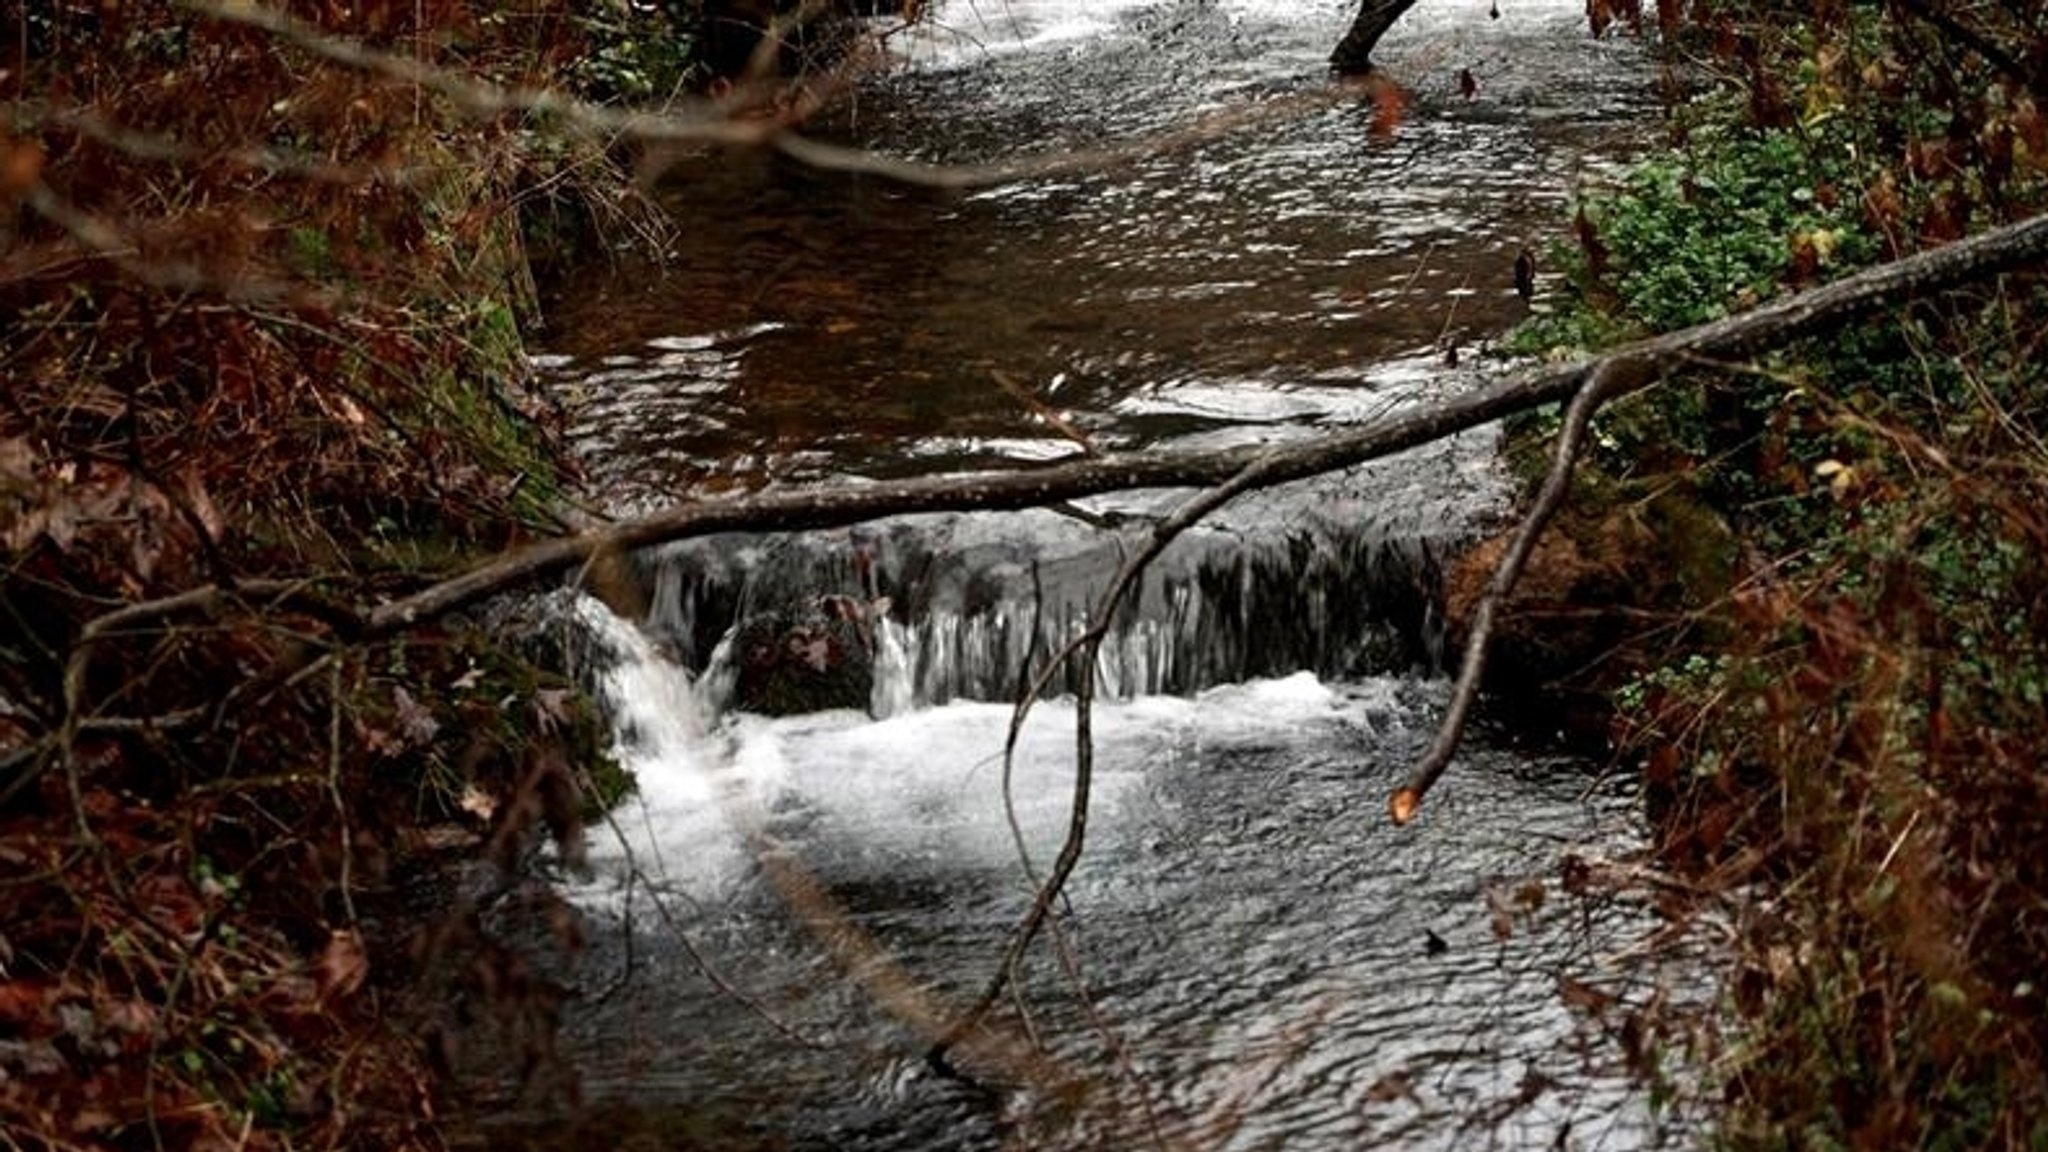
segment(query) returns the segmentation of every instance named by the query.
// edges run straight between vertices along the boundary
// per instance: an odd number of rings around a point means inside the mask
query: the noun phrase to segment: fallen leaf
[[[533,699],[534,713],[543,733],[553,733],[573,720],[573,707],[574,693],[566,688],[555,689],[542,689],[535,692]]]
[[[181,478],[182,493],[187,507],[209,539],[215,542],[221,542],[226,536],[226,525],[223,517],[205,486],[204,479],[196,467],[186,468]]]
[[[15,980],[0,984],[0,1022],[18,1030],[40,1018],[45,1011],[51,990],[49,986],[24,980]]]
[[[408,742],[415,745],[423,745],[430,742],[439,732],[440,726],[430,710],[418,703],[403,686],[393,686],[394,712],[400,731]]]
[[[1560,996],[1566,1005],[1595,1016],[1602,1015],[1613,1002],[1611,995],[1589,984],[1567,977],[1560,979]]]
[[[40,144],[32,140],[8,140],[0,144],[0,199],[14,200],[26,193],[39,181],[46,156]]]
[[[1489,887],[1484,895],[1488,906],[1491,931],[1497,941],[1504,942],[1511,938],[1513,931],[1513,910],[1505,896],[1498,889]]]
[[[359,934],[352,930],[334,930],[316,965],[321,999],[347,998],[361,988],[369,972],[369,961]]]
[[[1387,80],[1376,85],[1372,94],[1374,109],[1369,128],[1370,133],[1377,137],[1390,137],[1396,133],[1407,112],[1409,100],[1407,93],[1398,85]]]
[[[485,821],[489,821],[495,816],[498,805],[494,798],[473,784],[466,786],[458,802],[462,810]]]
[[[1385,1103],[1404,1098],[1416,1099],[1412,1074],[1405,1070],[1397,1070],[1381,1077],[1366,1089],[1366,1100],[1375,1103]]]

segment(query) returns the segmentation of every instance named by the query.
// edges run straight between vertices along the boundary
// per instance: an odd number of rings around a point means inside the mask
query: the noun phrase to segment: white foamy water
[[[1414,825],[1388,824],[1385,801],[1421,753],[1444,698],[1429,607],[1405,596],[1504,491],[1486,432],[1356,473],[1238,501],[1160,558],[1104,654],[1086,851],[1060,899],[1058,921],[1089,988],[1072,987],[1045,936],[1016,970],[1017,999],[997,1014],[1090,1080],[1082,1100],[999,1079],[971,1088],[923,1071],[924,1034],[899,989],[958,1011],[994,969],[1031,899],[1004,811],[1001,757],[1015,667],[1084,623],[1128,539],[1081,516],[935,517],[792,537],[711,539],[647,561],[650,635],[585,605],[624,760],[641,782],[581,899],[591,927],[563,1044],[593,1105],[730,1121],[735,1140],[830,1152],[1034,1148],[1650,1148],[1687,1139],[1617,1066],[1607,1027],[1559,1002],[1560,979],[1591,981],[1632,1003],[1663,996],[1658,977],[1606,964],[1653,921],[1631,903],[1568,899],[1558,858],[1639,852],[1642,820],[1625,788],[1592,785],[1583,765],[1472,740]],[[1624,40],[1590,41],[1578,0],[1453,0],[1423,0],[1383,43],[1380,60],[1416,99],[1394,133],[1327,79],[1327,59],[1357,0],[946,1],[931,27],[889,41],[911,65],[875,79],[847,120],[850,137],[887,154],[972,163],[1166,138],[1222,110],[1268,110],[1226,136],[1145,154],[1113,169],[942,198],[709,158],[674,181],[685,217],[734,225],[690,230],[660,267],[602,266],[560,291],[554,379],[585,412],[578,441],[620,507],[760,484],[1007,467],[1072,451],[1041,417],[1049,407],[1101,451],[1244,444],[1379,418],[1388,408],[1456,394],[1490,372],[1482,343],[1521,313],[1508,273],[1516,250],[1553,226],[1569,183],[1654,125],[1651,72]],[[717,635],[738,618],[823,592],[891,602],[870,713],[720,718]],[[1023,733],[1010,794],[1032,863],[1047,868],[1071,814],[1075,708],[1050,700]],[[622,900],[631,861],[677,900]],[[1121,1032],[1130,1068],[1102,1053],[1094,1010]],[[1158,502],[1128,496],[1085,511],[1158,512]],[[1505,936],[1495,915],[1502,900],[1525,899]]]
[[[894,701],[899,710],[878,720],[850,710],[781,718],[736,714],[712,721],[703,689],[638,628],[588,597],[576,600],[575,616],[603,654],[596,687],[615,723],[615,754],[638,781],[637,792],[613,815],[614,830],[595,834],[590,852],[599,877],[580,894],[598,905],[623,888],[628,875],[708,901],[731,895],[751,877],[758,852],[771,850],[818,856],[838,873],[883,873],[906,861],[969,874],[1018,869],[1018,845],[1009,823],[1012,810],[1025,848],[1041,870],[1056,853],[1069,825],[1076,775],[1076,705],[1071,698],[1051,699],[1033,707],[1018,736],[1005,798],[1004,752],[1015,710],[1007,704],[962,701],[910,711],[885,658],[876,701]],[[1309,673],[1212,689],[1192,698],[1147,696],[1095,704],[1090,835],[1112,838],[1122,832],[1127,802],[1149,773],[1168,773],[1189,758],[1278,730],[1327,722],[1359,707],[1357,693],[1341,698]],[[1384,710],[1392,714],[1394,681],[1387,681]]]
[[[898,35],[890,47],[904,59],[926,67],[951,67],[1000,56],[1041,51],[1099,36],[1114,29],[1116,16],[1146,7],[1145,0],[957,0],[935,6],[935,14]]]

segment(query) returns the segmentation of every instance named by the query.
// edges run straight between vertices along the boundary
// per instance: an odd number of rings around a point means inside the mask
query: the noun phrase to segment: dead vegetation
[[[404,886],[455,856],[518,856],[543,827],[575,828],[588,766],[601,763],[596,719],[567,684],[451,621],[368,642],[355,607],[558,523],[574,479],[547,405],[524,388],[519,322],[531,307],[517,205],[556,156],[533,156],[516,119],[458,120],[440,100],[171,5],[12,4],[17,33],[0,85],[0,535],[0,1126],[9,1148],[431,1147],[436,1088],[407,991],[443,968],[478,1018],[538,1001],[483,933],[407,938],[429,908]],[[345,20],[319,4],[299,6],[334,32],[507,80],[542,74],[577,46],[566,14],[539,6],[519,21],[470,18],[458,4],[362,4]]]
[[[517,208],[602,162],[535,120],[768,144],[816,162],[952,186],[1096,161],[1094,156],[944,173],[814,145],[773,125],[615,119],[534,96],[578,44],[564,5],[535,3],[517,19],[481,19],[457,2],[291,6],[321,39],[159,7],[16,3],[22,32],[0,86],[10,117],[0,138],[0,375],[0,891],[0,1133],[24,1148],[433,1146],[441,1076],[476,1054],[464,1035],[481,1026],[513,1091],[541,1080],[563,992],[492,935],[489,912],[517,906],[576,948],[576,924],[545,897],[505,879],[453,915],[396,882],[453,856],[510,868],[545,831],[572,853],[599,755],[595,719],[566,684],[478,637],[455,616],[493,592],[637,544],[741,521],[831,523],[946,502],[1001,507],[1165,480],[1212,486],[1191,508],[1580,391],[1598,367],[1579,363],[1441,410],[1277,455],[1089,462],[1031,477],[734,501],[557,539],[572,481],[545,403],[521,388],[518,325],[529,307]],[[1759,1145],[1801,1146],[1810,1130],[1851,1146],[2020,1147],[2043,1140],[2042,892],[2043,613],[2038,337],[2010,319],[2038,312],[2037,283],[1925,321],[1909,365],[1960,364],[1969,402],[1920,410],[1801,402],[1836,465],[1808,490],[1839,514],[1826,544],[1754,565],[1720,606],[1741,637],[1707,662],[1646,681],[1630,715],[1659,797],[1668,848],[1721,896],[1775,880],[1771,901],[1746,907],[1735,1002],[1759,1027],[1729,1073],[1734,1135]],[[1896,254],[1906,225],[1930,242],[2032,210],[2023,196],[1975,205],[1956,157],[1980,140],[1987,173],[2026,151],[2033,56],[1990,54],[1949,32],[2004,78],[2009,108],[1900,147],[1913,181],[1863,192]],[[1933,286],[1912,271],[1801,297],[1618,354],[1645,388],[1681,359],[1744,357]],[[1950,264],[1946,285],[2039,258],[2040,228],[1985,264]],[[1724,57],[1751,70],[1759,115],[1785,114],[1753,39]],[[1924,27],[1915,28],[1862,76],[1886,88]],[[321,44],[361,44],[402,65],[368,70]],[[1944,8],[1981,38],[2003,17]],[[1026,941],[1058,894],[1053,880],[1018,938]],[[476,85],[419,83],[430,64]],[[1974,421],[1958,446],[1943,435],[1960,410]],[[533,96],[480,107],[476,92]]]

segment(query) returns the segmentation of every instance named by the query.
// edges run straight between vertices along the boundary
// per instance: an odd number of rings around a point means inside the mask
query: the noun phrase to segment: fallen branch
[[[636,519],[511,550],[466,572],[357,614],[325,604],[326,613],[349,617],[336,633],[346,643],[390,636],[534,582],[589,568],[605,556],[722,531],[784,531],[841,526],[903,513],[1038,508],[1112,492],[1142,489],[1208,487],[1226,483],[1258,464],[1246,492],[1336,471],[1573,396],[1596,378],[1610,379],[1603,401],[1639,391],[1685,360],[1747,356],[1829,330],[1884,306],[2048,259],[2048,216],[2039,216],[1867,270],[1731,317],[1624,345],[1599,357],[1502,382],[1366,425],[1282,445],[1097,457],[1034,469],[933,477],[822,489],[796,489],[682,504]],[[55,745],[66,757],[78,732],[93,724],[82,699],[84,661],[90,648],[113,627],[213,604],[224,593],[209,587],[118,610],[86,625],[67,668],[65,714]],[[0,766],[21,775],[0,791],[17,792],[45,758],[10,755]],[[243,586],[243,595],[311,586],[279,581]]]
[[[1611,374],[1621,383],[1605,396],[1611,400],[1646,386],[1668,368],[1694,358],[1740,358],[1832,329],[1887,305],[2048,258],[2048,216],[2039,216],[1864,271],[1734,316],[1628,344],[1598,357],[1501,382],[1371,424],[1305,438],[1295,444],[1098,457],[1026,470],[946,475],[832,488],[787,490],[688,503],[600,529],[532,544],[368,612],[367,636],[387,635],[534,581],[571,572],[604,555],[725,531],[784,531],[841,526],[893,515],[939,511],[1016,510],[1134,489],[1206,487],[1221,484],[1259,460],[1258,489],[1342,469],[1443,438],[1506,416],[1566,400],[1597,375]]]
[[[929,1049],[926,1059],[936,1067],[944,1068],[946,1054],[986,1013],[1000,997],[1017,964],[1044,924],[1080,857],[1085,840],[1092,779],[1093,751],[1091,721],[1095,670],[1101,645],[1111,628],[1117,609],[1150,564],[1174,539],[1236,496],[1266,486],[1265,472],[1275,450],[1268,450],[1223,482],[1198,495],[1155,526],[1144,548],[1124,562],[1098,603],[1089,628],[1063,646],[1040,670],[1018,703],[1011,722],[1005,752],[1004,777],[1007,786],[1018,737],[1026,715],[1060,668],[1072,661],[1077,670],[1076,713],[1076,772],[1068,828],[1059,854],[981,994]],[[1034,874],[1013,817],[1011,826],[1027,876]],[[1068,975],[1078,980],[1078,972],[1069,964]]]

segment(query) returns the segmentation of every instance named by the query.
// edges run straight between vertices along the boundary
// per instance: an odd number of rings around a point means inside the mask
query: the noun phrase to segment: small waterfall
[[[646,627],[691,668],[731,689],[729,633],[743,618],[829,597],[871,606],[875,681],[869,708],[877,717],[954,700],[1007,701],[1017,697],[1029,673],[1090,628],[1119,566],[1143,541],[1148,515],[1075,516],[1037,512],[910,516],[846,529],[779,536],[722,535],[643,553],[636,562],[649,607]],[[1305,485],[1188,531],[1161,554],[1111,621],[1095,665],[1098,692],[1108,698],[1189,694],[1218,685],[1308,671],[1330,680],[1441,669],[1443,619],[1437,603],[1442,563],[1479,530],[1474,500],[1396,521],[1383,513],[1390,499],[1375,493],[1376,509],[1343,497],[1359,485]],[[1051,686],[1057,694],[1077,685],[1071,666]]]
[[[698,760],[705,737],[705,713],[693,675],[665,655],[646,631],[621,618],[593,597],[576,595],[567,610],[589,650],[587,662],[594,692],[613,721],[617,754],[636,763],[692,764]]]
[[[726,888],[747,872],[750,860],[733,828],[730,809],[735,790],[772,791],[782,768],[770,759],[737,760],[709,724],[732,685],[715,672],[696,677],[672,658],[672,650],[638,624],[622,618],[594,597],[570,594],[562,611],[578,648],[585,681],[612,722],[614,755],[634,775],[636,794],[611,814],[608,828],[593,835],[589,854],[601,867],[597,884],[580,894],[596,906],[627,895],[619,879],[630,874],[660,885],[685,887],[702,896]]]

